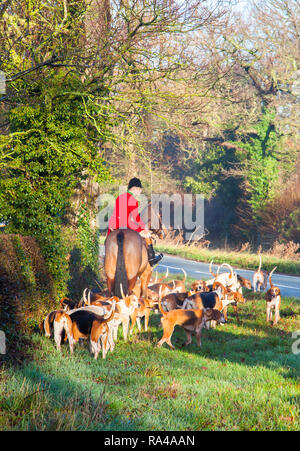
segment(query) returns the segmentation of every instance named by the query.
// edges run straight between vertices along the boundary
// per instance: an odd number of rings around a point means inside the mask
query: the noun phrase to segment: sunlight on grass
[[[276,328],[265,323],[265,302],[261,296],[255,296],[251,293],[246,304],[239,307],[241,324],[237,326],[233,311],[229,310],[229,322],[223,327],[203,332],[203,344],[200,350],[194,341],[187,349],[181,346],[186,337],[182,329],[175,328],[172,340],[177,349],[173,351],[165,345],[160,349],[155,346],[162,334],[159,315],[152,314],[150,320],[150,331],[139,334],[135,328],[131,341],[123,342],[121,330],[115,351],[102,360],[94,361],[86,346],[77,346],[73,356],[69,355],[68,347],[64,346],[61,355],[57,352],[53,341],[33,333],[32,360],[18,368],[5,368],[1,370],[0,429],[111,430],[279,430],[300,429],[300,391],[299,387],[300,367],[300,357],[291,353],[291,331],[300,330],[300,302],[294,298],[284,298],[282,305],[282,319]]]

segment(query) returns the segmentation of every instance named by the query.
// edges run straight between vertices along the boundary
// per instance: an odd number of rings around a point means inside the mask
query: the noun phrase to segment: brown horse
[[[147,288],[151,277],[152,269],[148,261],[148,255],[146,245],[151,243],[151,238],[142,238],[138,232],[130,229],[117,229],[110,233],[105,242],[105,252],[104,267],[107,280],[107,286],[110,297],[113,294],[121,298],[121,284],[125,295],[132,293],[138,277],[141,279],[141,293],[143,297],[146,297]],[[149,229],[151,230],[161,238],[165,237],[165,231],[159,214],[152,206],[150,202],[140,215],[141,219],[147,224]],[[155,228],[151,229],[151,224],[153,217],[155,220]]]

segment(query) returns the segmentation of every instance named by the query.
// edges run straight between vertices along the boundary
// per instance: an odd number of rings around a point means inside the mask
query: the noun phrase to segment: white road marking
[[[159,266],[164,266],[162,267],[177,269],[181,271],[182,271],[182,268],[171,266],[167,265],[159,264]]]
[[[300,288],[296,287],[292,287],[284,285],[282,285],[278,283],[276,283],[277,286],[291,289],[300,290]]]
[[[202,274],[211,275],[211,273],[203,272],[205,271],[199,271],[197,270],[194,272]]]

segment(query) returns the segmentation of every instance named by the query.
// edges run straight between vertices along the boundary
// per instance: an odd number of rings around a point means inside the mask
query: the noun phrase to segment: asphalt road
[[[156,268],[160,272],[165,272],[168,266],[169,270],[169,273],[175,274],[182,273],[181,268],[185,270],[188,276],[195,279],[203,279],[205,280],[211,278],[211,274],[209,272],[209,263],[198,262],[178,257],[167,255],[165,254],[161,262]],[[300,277],[278,274],[275,272],[272,277],[273,283],[280,288],[282,296],[296,297],[300,298]],[[235,271],[242,276],[251,280],[252,281],[254,271],[243,269],[234,268]],[[100,246],[100,256],[104,256],[104,246]],[[216,272],[217,266],[213,264],[212,267],[213,271]],[[223,271],[228,271],[228,268],[221,268],[220,274]]]

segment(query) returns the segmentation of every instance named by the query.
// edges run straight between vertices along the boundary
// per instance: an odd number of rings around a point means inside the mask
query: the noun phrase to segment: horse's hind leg
[[[133,290],[136,284],[137,278],[137,276],[134,277],[128,281],[128,292],[130,296],[133,292]]]
[[[147,289],[150,282],[151,275],[152,273],[152,269],[150,265],[148,264],[145,270],[141,275],[140,277],[141,281],[141,295],[146,298],[147,298]]]
[[[109,297],[112,296],[112,292],[114,287],[114,279],[109,279],[111,278],[107,277],[107,287],[109,295]]]

